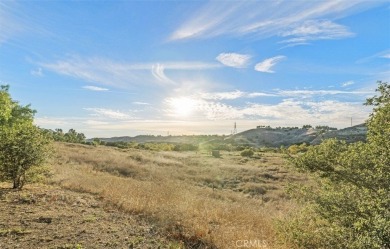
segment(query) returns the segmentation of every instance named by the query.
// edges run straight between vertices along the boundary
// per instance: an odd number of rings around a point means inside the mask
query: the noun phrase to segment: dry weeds
[[[52,181],[66,188],[95,194],[117,207],[130,213],[140,215],[156,224],[162,232],[172,239],[184,241],[188,248],[235,248],[238,240],[253,240],[262,241],[264,248],[292,248],[278,241],[275,225],[275,219],[280,218],[297,207],[284,193],[284,188],[291,181],[305,181],[306,177],[289,171],[280,155],[270,153],[261,155],[261,159],[250,159],[245,162],[236,153],[225,153],[221,159],[213,158],[206,153],[182,152],[157,152],[108,148],[56,143],[57,156],[53,162],[54,177]]]

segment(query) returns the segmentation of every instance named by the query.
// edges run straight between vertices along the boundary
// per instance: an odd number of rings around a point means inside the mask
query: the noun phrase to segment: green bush
[[[253,149],[246,149],[240,152],[241,156],[246,157],[251,157],[255,154],[254,153]]]
[[[295,194],[306,203],[308,208],[314,211],[305,215],[308,220],[312,219],[318,221],[309,225],[304,223],[300,224],[296,221],[294,226],[287,225],[295,222],[293,218],[286,222],[286,228],[290,227],[286,234],[289,241],[293,241],[302,248],[371,248],[375,249],[390,248],[390,130],[390,85],[380,82],[378,90],[381,96],[368,99],[366,104],[374,105],[375,109],[367,122],[368,131],[366,143],[359,142],[351,144],[333,139],[326,140],[319,145],[309,147],[306,153],[290,160],[300,170],[312,173],[317,179],[318,186],[314,188],[309,188],[302,190],[295,189]]]
[[[20,106],[17,102],[12,100],[8,92],[8,87],[2,86],[0,92],[0,117],[0,181],[12,181],[14,189],[21,189],[26,182],[31,182],[37,180],[40,176],[46,172],[45,168],[42,166],[48,156],[49,150],[48,144],[50,140],[47,138],[47,134],[33,124],[33,116],[35,112],[27,106]]]

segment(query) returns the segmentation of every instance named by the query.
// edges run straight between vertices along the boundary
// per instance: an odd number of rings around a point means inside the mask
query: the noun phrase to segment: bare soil
[[[134,215],[130,215],[108,206],[96,196],[86,193],[75,192],[48,185],[28,185],[21,191],[12,190],[0,184],[0,248],[4,249],[11,248],[135,248],[179,248],[180,244],[168,240],[159,234],[156,228],[144,219]]]

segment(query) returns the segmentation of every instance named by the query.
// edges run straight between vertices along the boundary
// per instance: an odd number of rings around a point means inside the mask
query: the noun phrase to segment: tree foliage
[[[13,181],[13,188],[21,189],[26,181],[32,180],[31,177],[37,176],[31,173],[33,172],[37,173],[42,171],[36,169],[41,167],[48,154],[48,147],[49,141],[42,131],[32,123],[35,112],[29,106],[21,106],[18,102],[13,100],[8,92],[9,86],[2,86],[0,92],[0,178],[1,181]]]
[[[66,133],[64,133],[62,129],[54,129],[56,130],[45,129],[44,132],[55,141],[65,142],[72,143],[85,143],[85,139],[86,139],[85,135],[82,133],[78,133],[76,130],[72,129],[68,129],[70,130]]]
[[[381,94],[367,100],[366,104],[376,106],[367,122],[368,132],[366,144],[361,142],[350,144],[334,139],[325,140],[322,144],[310,147],[306,153],[291,160],[293,164],[301,170],[312,173],[318,177],[319,187],[300,192],[300,197],[309,202],[314,213],[323,221],[317,224],[317,228],[309,231],[292,232],[295,241],[299,241],[309,247],[313,247],[313,243],[307,242],[314,238],[318,241],[314,242],[314,247],[321,248],[390,248],[390,85],[380,82],[377,91]],[[305,243],[301,241],[304,237]]]

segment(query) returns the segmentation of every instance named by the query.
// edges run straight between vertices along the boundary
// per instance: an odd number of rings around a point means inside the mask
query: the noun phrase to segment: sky
[[[0,85],[10,85],[11,96],[23,105],[29,104],[36,110],[35,123],[42,128],[67,130],[71,128],[83,133],[89,138],[98,137],[149,135],[164,135],[230,134],[236,122],[238,132],[254,128],[259,125],[281,126],[324,125],[341,128],[355,125],[362,123],[368,118],[372,108],[363,105],[366,98],[374,95],[378,81],[390,82],[390,1],[332,0],[301,1],[297,0],[253,1],[8,1],[0,0]]]

